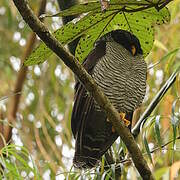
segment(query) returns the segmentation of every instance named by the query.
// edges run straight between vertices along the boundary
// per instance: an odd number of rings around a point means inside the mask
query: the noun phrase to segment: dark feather
[[[87,92],[81,82],[75,78],[76,82],[75,87],[75,96],[74,101],[75,99],[74,105],[73,112],[72,110],[71,126],[74,137],[76,136],[76,131],[78,130],[77,126],[78,128],[79,121],[81,121],[82,111],[82,106],[83,108],[86,104],[85,103],[87,95],[88,95]],[[89,55],[85,60],[82,65],[90,75],[91,73],[92,75],[93,69],[100,58],[104,55],[105,55],[106,44],[105,41],[99,41],[95,46],[95,47]]]

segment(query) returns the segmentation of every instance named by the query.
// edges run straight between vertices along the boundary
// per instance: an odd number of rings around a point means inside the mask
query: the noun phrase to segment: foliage
[[[4,176],[8,179],[15,177],[23,178],[22,174],[25,170],[28,179],[30,179],[29,173],[32,171],[35,177],[42,179],[63,179],[66,177],[70,179],[78,179],[82,178],[91,179],[107,179],[115,176],[115,169],[118,165],[122,167],[122,176],[126,179],[132,177],[138,180],[138,175],[129,157],[122,159],[119,158],[119,152],[123,149],[126,154],[126,149],[123,143],[118,139],[112,148],[113,157],[116,159],[116,164],[112,164],[109,168],[105,165],[101,170],[99,167],[81,172],[72,168],[72,158],[74,150],[74,140],[71,133],[70,126],[70,120],[73,98],[73,91],[74,79],[72,73],[54,55],[48,56],[49,50],[45,51],[39,52],[38,57],[41,61],[41,54],[43,60],[48,59],[48,61],[41,63],[43,64],[28,67],[28,72],[26,81],[21,96],[21,100],[19,109],[12,133],[12,140],[13,144],[6,146],[1,150],[1,162],[6,162]],[[155,179],[172,179],[178,176],[179,163],[180,155],[179,151],[180,145],[179,130],[180,108],[179,94],[180,90],[180,79],[178,75],[176,81],[164,96],[160,102],[148,118],[141,130],[140,135],[137,140],[142,152],[153,172]],[[0,118],[4,126],[6,125],[7,117],[15,82],[18,75],[20,66],[19,62],[26,47],[22,42],[25,40],[27,45],[29,35],[31,31],[17,12],[13,4],[6,0],[0,1],[0,43],[0,61],[0,81],[1,85],[0,94]],[[180,14],[180,0],[174,0],[168,7],[171,14],[171,24],[155,27],[155,42],[152,50],[146,58],[149,67],[147,79],[147,95],[141,108],[137,110],[133,121],[136,122],[157,94],[159,90],[166,82],[171,75],[180,65],[179,49],[180,47],[180,38],[179,34],[180,28],[179,20]],[[46,25],[54,32],[62,31],[60,17],[45,18]],[[79,31],[66,31],[62,37],[55,36],[61,38],[61,42],[64,41],[64,45],[75,39],[77,34],[81,35],[86,33],[80,27]],[[46,9],[48,14],[56,14],[58,10],[57,4],[52,1],[48,1]],[[29,1],[34,11],[37,11],[39,1]],[[66,29],[74,27],[74,23],[69,23]],[[29,166],[28,162],[32,156],[33,166]],[[100,12],[94,10],[89,14],[93,13],[100,14]],[[4,14],[2,8],[6,8]],[[107,10],[106,15],[111,12]],[[87,11],[83,6],[82,10]],[[80,20],[77,24],[84,21]],[[33,52],[39,51],[38,48]],[[8,153],[8,156],[2,156]],[[146,1],[147,5],[150,2]]]
[[[101,11],[100,2],[93,2],[77,5],[68,10],[65,10],[57,14],[59,16],[67,16],[74,15],[80,13],[88,13],[82,18],[76,22],[71,22],[54,32],[55,37],[64,45],[70,42],[79,37],[81,37],[76,49],[76,53],[75,55],[78,60],[82,62],[93,48],[95,41],[105,34],[113,30],[120,29],[126,30],[131,32],[137,36],[141,43],[145,58],[149,53],[153,45],[154,39],[154,23],[159,25],[166,22],[169,22],[170,18],[169,12],[167,8],[164,8],[158,11],[155,7],[152,7],[152,3],[147,3],[147,1],[126,1],[112,0],[108,9],[104,12]],[[46,46],[43,42],[31,55],[25,62],[25,65],[32,65],[44,62],[52,53]]]
[[[2,180],[4,176],[5,177],[8,179],[23,179],[28,177],[29,174],[29,177],[37,179],[37,180],[41,178],[40,177],[37,169],[33,161],[31,156],[26,148],[12,144],[9,145],[5,146],[1,149],[0,161],[1,163],[1,172],[0,177]]]

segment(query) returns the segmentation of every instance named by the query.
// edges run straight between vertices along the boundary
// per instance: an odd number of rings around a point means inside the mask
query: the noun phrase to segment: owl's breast
[[[142,55],[133,56],[124,48],[119,44],[113,47],[112,44],[109,44],[109,47],[107,47],[106,53],[99,61],[95,67],[92,75],[98,85],[119,112],[125,112],[134,111],[143,101],[146,90],[146,76],[147,66],[142,56]]]

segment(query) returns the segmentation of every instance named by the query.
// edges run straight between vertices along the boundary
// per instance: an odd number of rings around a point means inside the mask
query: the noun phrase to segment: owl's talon
[[[120,116],[123,121],[127,127],[130,125],[130,121],[126,119],[125,120],[125,115],[127,114],[124,113],[120,113]],[[112,132],[115,133],[115,129],[112,125]],[[108,118],[107,121],[109,121]]]
[[[130,121],[126,119],[123,119],[124,122],[127,127],[130,125]]]
[[[124,113],[120,113],[120,116],[123,121],[127,127],[130,125],[130,121],[126,119],[125,120],[125,115],[127,114]],[[112,125],[112,132],[115,133],[115,129]],[[108,118],[105,120],[108,122],[110,122]]]
[[[130,121],[126,119],[125,120],[125,115],[127,114],[123,113],[120,113],[120,116],[121,118],[124,122],[127,127],[130,125]]]

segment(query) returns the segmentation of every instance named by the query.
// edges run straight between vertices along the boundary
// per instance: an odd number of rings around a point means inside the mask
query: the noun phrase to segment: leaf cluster
[[[61,42],[62,45],[65,45],[69,43],[78,38],[80,38],[79,42],[76,49],[75,56],[81,63],[90,52],[93,48],[95,41],[105,34],[113,30],[122,29],[130,32],[137,36],[140,41],[143,52],[145,57],[147,56],[152,48],[154,40],[154,26],[155,24],[159,25],[170,21],[170,15],[168,10],[166,7],[161,9],[156,8],[163,2],[159,1],[155,2],[151,2],[144,0],[140,1],[134,0],[111,0],[109,6],[103,13],[99,2],[91,2],[83,4],[76,5],[53,16],[68,16],[72,15],[83,14],[79,19],[74,20],[58,29],[53,33],[57,40]],[[46,46],[44,43],[41,43],[37,49],[35,49],[28,59],[25,61],[25,65],[32,65],[41,63],[45,61],[52,53]]]

